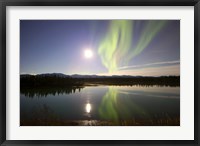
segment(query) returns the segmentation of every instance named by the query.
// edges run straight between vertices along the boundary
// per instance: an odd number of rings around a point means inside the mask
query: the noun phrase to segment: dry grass
[[[22,120],[21,121],[20,125],[23,126],[180,126],[180,118],[178,117],[176,118],[170,118],[164,119],[166,118],[160,119],[137,119],[125,120],[121,120],[117,122],[107,120],[65,120],[51,119],[52,120],[45,119],[47,120],[41,119]]]

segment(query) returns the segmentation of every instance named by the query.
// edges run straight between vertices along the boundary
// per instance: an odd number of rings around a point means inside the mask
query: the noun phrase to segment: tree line
[[[61,77],[54,75],[56,76],[38,76],[30,75],[28,76],[20,76],[20,86],[21,88],[28,87],[53,87],[80,86],[99,85],[130,85],[128,86],[136,85],[140,85],[149,86],[153,85],[164,86],[180,86],[180,76],[169,76],[151,77],[122,77],[118,76],[114,77],[113,76],[109,77],[104,77],[106,78],[101,77],[91,78],[75,78],[68,76],[70,77]]]

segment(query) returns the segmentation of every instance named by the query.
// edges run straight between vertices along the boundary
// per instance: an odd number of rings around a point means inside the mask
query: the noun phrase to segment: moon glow
[[[88,59],[91,58],[92,58],[93,54],[93,52],[89,49],[88,49],[84,51],[84,57]]]

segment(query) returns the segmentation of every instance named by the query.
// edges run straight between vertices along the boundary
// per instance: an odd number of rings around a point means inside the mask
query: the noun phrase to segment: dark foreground
[[[177,116],[177,118],[160,119],[142,120],[137,119],[129,120],[122,120],[116,123],[116,122],[109,121],[93,120],[67,120],[63,121],[59,120],[53,120],[47,121],[39,119],[31,120],[21,120],[21,126],[180,126],[180,120]]]

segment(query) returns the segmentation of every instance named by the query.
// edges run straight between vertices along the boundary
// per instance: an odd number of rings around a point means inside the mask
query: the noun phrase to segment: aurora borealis
[[[117,70],[120,64],[120,63],[124,65],[125,63],[125,65],[134,57],[140,54],[148,45],[154,38],[156,35],[163,27],[166,23],[166,21],[148,21],[137,43],[136,47],[132,47],[132,38],[134,34],[133,28],[134,26],[134,21],[120,20],[113,20],[115,21],[111,21],[107,35],[104,40],[100,45],[99,50],[99,55],[101,56],[102,62],[107,69],[111,73]]]
[[[21,74],[27,73],[29,74],[50,73],[57,72],[67,74],[86,74],[109,75],[138,75],[151,76],[174,75],[180,75],[180,20],[20,20],[20,70]],[[84,58],[84,50],[89,48],[92,52],[94,56],[90,59]]]

